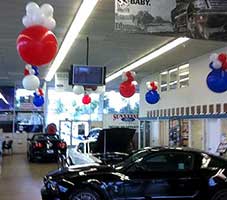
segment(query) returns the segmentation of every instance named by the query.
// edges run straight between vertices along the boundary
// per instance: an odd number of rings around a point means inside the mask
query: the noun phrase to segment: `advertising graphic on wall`
[[[189,122],[188,120],[172,119],[170,120],[169,121],[169,146],[174,147],[186,147],[190,144],[188,144],[189,136]]]
[[[172,36],[185,36],[196,39],[215,40],[227,40],[227,0],[115,0],[115,29],[119,31],[123,31],[139,33],[151,33],[159,35]]]

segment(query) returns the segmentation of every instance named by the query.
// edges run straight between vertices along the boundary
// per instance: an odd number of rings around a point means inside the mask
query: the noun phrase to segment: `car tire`
[[[78,190],[80,191],[73,193],[74,194],[70,195],[69,200],[88,200],[86,199],[93,200],[101,200],[100,195],[96,192],[93,190],[89,189],[85,189],[83,190]]]
[[[221,190],[217,192],[212,196],[211,200],[226,200],[227,198],[227,190],[223,189],[225,190]]]

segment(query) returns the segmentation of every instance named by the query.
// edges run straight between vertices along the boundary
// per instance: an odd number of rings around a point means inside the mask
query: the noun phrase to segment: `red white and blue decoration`
[[[212,70],[208,75],[206,80],[208,88],[214,92],[218,93],[222,93],[226,91],[227,91],[227,54],[223,53],[219,53],[221,54],[212,54],[210,57],[210,62],[209,66],[211,69]]]
[[[35,91],[37,92],[34,92],[33,104],[37,107],[39,107],[43,106],[44,102],[45,102],[44,99],[44,94],[42,89],[40,88]]]
[[[22,84],[25,89],[30,90],[36,90],[40,85],[40,81],[38,77],[37,76],[39,73],[37,67],[29,65],[28,63],[25,67],[24,72],[25,77],[23,79]]]
[[[22,21],[26,28],[20,33],[17,39],[17,50],[21,58],[27,63],[39,67],[44,65],[50,63],[55,56],[57,52],[58,46],[57,40],[54,34],[50,30],[54,29],[56,23],[53,17],[53,13],[54,9],[50,4],[44,4],[40,7],[35,2],[31,2],[26,5],[26,16],[23,17]]]
[[[77,95],[85,94],[84,95],[82,99],[82,103],[86,105],[90,104],[91,102],[91,97],[88,95],[92,93],[101,94],[105,92],[105,86],[88,86],[74,85],[73,88],[73,92]]]
[[[38,87],[40,87],[40,81],[38,77],[39,73],[38,67],[42,67],[46,64],[50,63],[56,55],[58,47],[58,43],[54,33],[50,31],[55,28],[56,22],[53,17],[54,8],[49,4],[44,4],[39,7],[38,3],[33,2],[29,2],[26,6],[26,14],[22,20],[23,25],[26,27],[19,35],[17,39],[17,49],[18,53],[24,62],[25,60],[26,64],[24,71],[25,78],[24,76],[22,83],[23,87],[28,90],[35,90],[34,94],[33,103],[36,107],[41,107],[44,103],[44,95],[42,89]]]
[[[146,102],[150,104],[154,104],[158,103],[159,99],[160,101],[160,96],[158,92],[157,93],[158,86],[157,88],[157,83],[153,81],[154,82],[148,82],[146,83],[148,91],[145,95],[145,98]]]
[[[123,72],[122,77],[123,82],[121,83],[119,87],[119,91],[122,96],[126,98],[130,98],[131,97],[135,94],[136,90],[136,84],[137,84],[135,80],[135,72],[131,71],[126,71],[128,72]]]

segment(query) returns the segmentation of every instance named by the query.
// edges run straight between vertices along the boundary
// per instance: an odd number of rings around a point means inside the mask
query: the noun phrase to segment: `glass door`
[[[71,134],[72,136],[72,121],[66,120],[60,120],[59,123],[59,131],[60,137],[68,144],[66,145],[70,145],[72,144],[72,140],[70,139],[72,139]]]

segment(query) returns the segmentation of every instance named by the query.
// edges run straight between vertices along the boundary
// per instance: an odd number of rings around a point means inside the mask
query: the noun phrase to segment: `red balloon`
[[[57,52],[58,46],[57,40],[55,36],[51,31],[44,27],[39,25],[35,25],[27,28],[22,31],[19,35],[17,39],[17,50],[22,59],[27,63],[32,65],[39,66],[49,63],[55,56]]]
[[[225,70],[227,70],[227,62],[224,62],[222,65],[222,69]]]
[[[123,82],[120,84],[119,91],[122,96],[126,98],[128,98],[134,95],[136,91],[136,88],[134,84],[131,83],[133,82],[126,81],[124,82]]]
[[[225,53],[221,53],[220,55],[219,53],[218,60],[221,61],[223,63],[225,63],[227,59],[227,55]]]
[[[30,70],[24,69],[24,75],[26,76],[30,74],[29,71]]]
[[[91,103],[91,99],[89,95],[84,95],[84,97],[82,99],[83,104],[85,104],[86,105]]]

